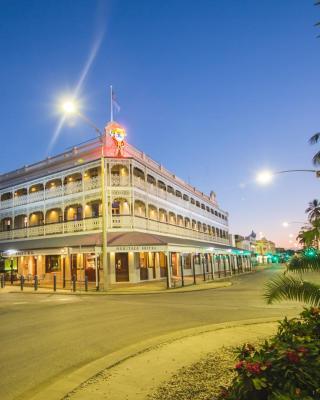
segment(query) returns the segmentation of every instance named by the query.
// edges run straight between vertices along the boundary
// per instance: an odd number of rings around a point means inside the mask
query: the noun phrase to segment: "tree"
[[[320,218],[320,204],[319,200],[315,199],[313,201],[309,202],[309,204],[306,210],[304,211],[308,214],[308,218],[310,222],[314,221]]]
[[[317,144],[320,139],[320,132],[319,132],[315,134],[309,139],[309,143],[312,145]],[[314,156],[312,160],[314,165],[319,165],[320,163],[320,151],[318,151]]]
[[[264,296],[269,304],[273,303],[275,301],[285,300],[298,301],[315,306],[320,306],[320,285],[310,282],[304,281],[302,278],[303,273],[311,271],[320,272],[320,255],[316,253],[312,254],[306,253],[302,255],[293,257],[287,267],[287,271],[297,275],[297,277],[285,273],[269,281],[266,285]]]

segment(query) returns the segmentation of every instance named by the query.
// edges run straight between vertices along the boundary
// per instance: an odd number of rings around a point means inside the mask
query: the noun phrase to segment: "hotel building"
[[[91,284],[103,290],[113,285],[165,279],[169,288],[180,277],[191,280],[198,274],[205,279],[225,276],[251,269],[250,253],[231,247],[228,223],[228,213],[220,208],[213,192],[208,196],[185,182],[143,153],[124,141],[117,142],[107,126],[103,136],[64,153],[1,175],[0,180],[0,252],[17,266],[18,273],[31,279],[36,275],[40,281],[51,281],[53,274],[62,286],[68,287],[71,279],[83,280],[86,275]]]

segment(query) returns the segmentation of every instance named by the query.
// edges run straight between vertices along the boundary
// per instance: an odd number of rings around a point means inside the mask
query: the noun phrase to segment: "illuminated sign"
[[[123,154],[123,149],[125,142],[126,132],[124,128],[119,124],[116,122],[110,122],[107,127],[108,132],[113,139],[117,149],[117,156],[122,156]]]

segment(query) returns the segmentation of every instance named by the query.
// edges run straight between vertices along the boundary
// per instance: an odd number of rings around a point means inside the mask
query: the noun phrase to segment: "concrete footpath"
[[[277,324],[274,318],[270,318],[209,325],[198,328],[189,329],[134,345],[100,359],[68,375],[34,396],[32,400],[56,400],[64,399],[81,400],[94,399],[117,400],[145,400],[147,395],[151,393],[163,382],[169,379],[179,368],[190,365],[198,361],[209,352],[217,351],[224,346],[235,346],[245,342],[255,341],[267,337],[275,332]]]
[[[140,283],[133,285],[119,285],[113,286],[106,291],[99,291],[91,290],[87,291],[79,289],[75,292],[70,289],[57,289],[55,292],[52,287],[43,287],[39,286],[36,292],[32,286],[25,285],[22,292],[18,281],[13,285],[7,282],[5,288],[0,288],[0,293],[19,293],[21,292],[29,294],[47,294],[80,295],[99,295],[97,296],[114,295],[151,294],[157,294],[180,293],[221,288],[231,286],[233,280],[243,276],[261,271],[273,267],[270,264],[261,266],[254,270],[214,280],[203,281],[202,276],[198,276],[196,286],[187,280],[186,285],[182,287],[180,286],[167,289],[166,282],[162,281]]]

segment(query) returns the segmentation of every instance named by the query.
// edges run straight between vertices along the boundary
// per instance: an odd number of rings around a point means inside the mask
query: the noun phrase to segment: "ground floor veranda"
[[[17,268],[18,277],[23,276],[26,283],[33,284],[35,277],[40,285],[52,285],[54,279],[58,288],[84,287],[85,282],[88,288],[103,290],[113,285],[123,285],[164,280],[169,288],[178,285],[185,285],[194,283],[198,280],[213,280],[252,270],[252,260],[250,252],[212,243],[204,243],[176,238],[131,232],[119,234],[109,235],[106,248],[107,252],[107,265],[103,268],[102,261],[102,246],[100,242],[94,243],[83,236],[83,240],[78,239],[77,243],[71,238],[63,240],[64,246],[41,247],[35,242],[27,248],[21,248],[27,244],[18,244],[19,249],[4,249],[3,255]],[[54,241],[50,244],[61,244]]]

